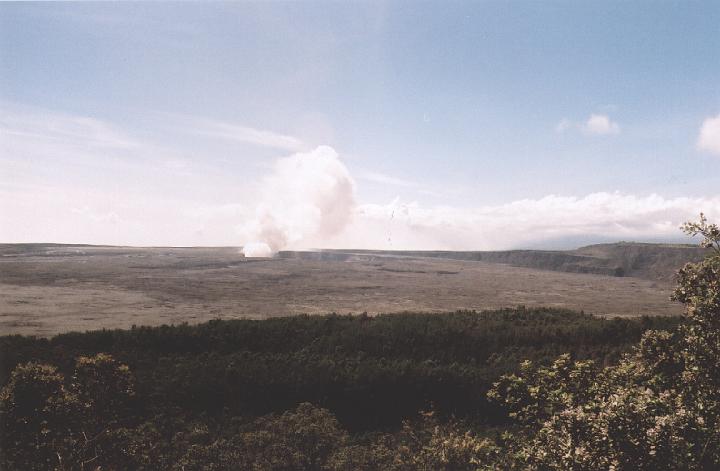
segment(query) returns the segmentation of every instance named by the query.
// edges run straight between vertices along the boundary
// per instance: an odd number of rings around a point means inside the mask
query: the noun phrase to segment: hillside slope
[[[708,252],[696,245],[658,244],[620,242],[620,243],[592,245],[580,248],[574,251],[578,255],[591,257],[603,260],[621,270],[622,275],[654,280],[671,280],[674,276],[675,272],[686,263],[701,261]]]

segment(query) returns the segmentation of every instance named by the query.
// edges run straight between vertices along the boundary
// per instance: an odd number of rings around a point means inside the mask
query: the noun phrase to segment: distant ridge
[[[389,256],[441,258],[457,260],[478,261],[545,270],[621,277],[625,276],[660,281],[671,281],[678,269],[688,262],[701,260],[706,253],[705,249],[693,245],[620,242],[614,243],[592,245],[573,250],[519,250],[497,251],[414,251],[392,250],[355,250],[333,249],[314,251],[280,251],[278,257],[323,260],[347,260],[359,257],[385,257]]]
[[[389,257],[435,258],[503,264],[511,266],[553,271],[621,277],[632,277],[656,281],[672,281],[676,271],[686,263],[701,260],[707,251],[695,245],[683,244],[618,242],[589,245],[573,250],[518,250],[496,251],[452,251],[329,249],[302,251],[280,251],[276,257],[287,259],[320,260],[339,261]],[[71,256],[80,256],[96,254],[109,255],[114,253],[120,255],[147,250],[200,251],[223,251],[230,255],[236,256],[239,250],[234,247],[121,247],[101,245],[39,243],[0,244],[0,257],[51,257],[60,255]]]
[[[606,260],[622,270],[622,276],[629,276],[653,280],[671,280],[679,268],[686,263],[701,261],[707,254],[707,250],[696,245],[678,244],[658,244],[626,242],[607,244],[597,244],[580,248],[572,252],[582,255]]]

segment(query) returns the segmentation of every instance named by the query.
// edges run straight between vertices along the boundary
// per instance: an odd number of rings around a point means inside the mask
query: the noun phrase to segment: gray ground
[[[458,309],[488,309],[520,305],[562,307],[611,316],[665,315],[682,313],[681,306],[668,301],[672,286],[669,281],[548,271],[486,262],[424,257],[386,256],[379,254],[358,254],[314,260],[309,257],[292,257],[272,259],[245,259],[235,248],[129,248],[39,245],[0,245],[0,334],[29,334],[47,336],[67,331],[187,322],[195,323],[217,318],[262,318],[303,313],[388,313],[406,311],[450,311]]]

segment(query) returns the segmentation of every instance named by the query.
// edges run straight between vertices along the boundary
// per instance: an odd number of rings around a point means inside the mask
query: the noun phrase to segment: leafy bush
[[[616,365],[597,370],[585,362],[570,362],[568,357],[560,357],[551,368],[534,369],[526,363],[520,374],[505,375],[494,385],[488,396],[506,408],[510,416],[524,426],[514,466],[519,469],[636,470],[720,470],[720,230],[701,215],[700,222],[685,224],[686,233],[703,236],[702,246],[712,248],[713,252],[703,262],[686,265],[679,273],[679,281],[673,297],[686,305],[687,322],[673,331],[650,331],[645,333],[640,343]]]
[[[106,462],[111,455],[109,451],[113,446],[109,431],[116,426],[122,410],[122,406],[133,394],[133,380],[126,366],[118,363],[108,355],[100,354],[93,357],[78,357],[71,384],[66,384],[64,377],[55,367],[31,362],[20,365],[13,371],[9,382],[0,393],[0,435],[2,446],[3,469],[41,470],[54,469],[61,470],[94,469]]]

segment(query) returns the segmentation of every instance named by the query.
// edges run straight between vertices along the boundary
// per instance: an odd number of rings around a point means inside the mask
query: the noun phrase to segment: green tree
[[[121,364],[105,353],[90,357],[78,357],[70,385],[66,385],[66,378],[53,366],[31,362],[19,366],[12,372],[10,380],[0,393],[0,431],[2,442],[3,469],[14,470],[57,470],[94,469],[105,464],[111,464],[108,459],[117,443],[109,433],[118,426],[123,407],[134,393],[132,377],[127,366]]]
[[[69,424],[77,405],[74,396],[64,387],[64,377],[52,366],[30,362],[19,366],[12,372],[9,382],[0,393],[0,432],[2,439],[2,454],[6,469],[33,470],[64,469],[70,454],[66,442],[72,434]]]
[[[703,262],[688,264],[678,272],[678,284],[672,298],[685,304],[687,322],[675,331],[647,331],[639,345],[617,365],[596,371],[586,362],[572,362],[564,355],[550,367],[536,369],[525,363],[519,375],[504,375],[488,394],[489,398],[507,409],[511,417],[524,426],[514,465],[517,469],[609,470],[720,470],[720,230],[702,215],[699,222],[684,224],[683,229],[687,234],[703,236],[702,245],[710,250]]]
[[[278,415],[268,415],[255,420],[248,429],[232,437],[212,440],[195,439],[193,444],[188,447],[186,453],[175,464],[173,469],[186,471],[195,470],[239,470],[288,471],[318,471],[323,470],[330,456],[336,449],[345,445],[348,440],[348,434],[340,426],[336,419],[330,412],[307,403],[301,403],[297,408]]]

